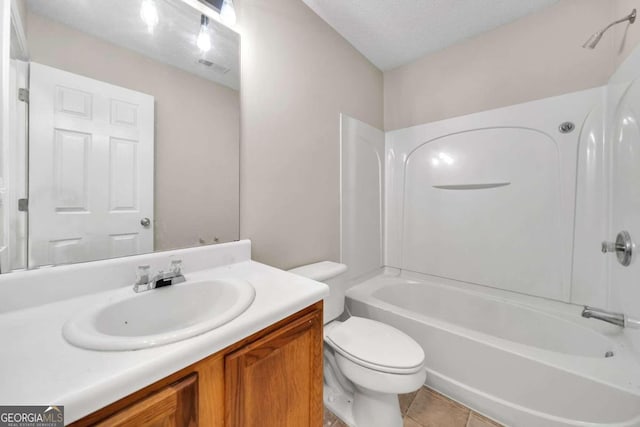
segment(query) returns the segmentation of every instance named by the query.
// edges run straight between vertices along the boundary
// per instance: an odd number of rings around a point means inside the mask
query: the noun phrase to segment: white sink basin
[[[63,328],[63,335],[67,341],[76,346],[89,349],[109,351],[141,349],[175,342],[201,334],[223,325],[243,313],[254,302],[255,290],[248,281],[233,279],[191,282],[159,288],[137,294],[131,289],[127,295],[115,301],[111,301],[80,313],[66,322]]]

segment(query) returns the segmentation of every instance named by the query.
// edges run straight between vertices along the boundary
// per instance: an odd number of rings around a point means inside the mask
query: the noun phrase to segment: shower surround
[[[342,262],[355,267],[345,279],[350,313],[382,321],[405,331],[424,347],[428,372],[427,385],[504,424],[518,426],[640,426],[640,331],[580,317],[582,305],[592,305],[640,318],[640,263],[634,258],[628,268],[618,264],[614,255],[601,253],[601,241],[614,239],[618,231],[627,230],[635,240],[640,238],[640,189],[629,183],[640,182],[640,127],[640,84],[635,82],[640,65],[640,52],[636,51],[620,68],[607,86],[388,132],[381,146],[371,128],[350,118],[342,117]],[[379,258],[370,248],[382,247]],[[352,221],[359,214],[363,221]]]

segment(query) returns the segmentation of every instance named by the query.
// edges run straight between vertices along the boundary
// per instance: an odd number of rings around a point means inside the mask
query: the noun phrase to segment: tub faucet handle
[[[602,253],[604,253],[615,252],[616,250],[615,243],[613,242],[607,241],[603,241],[601,245],[601,249]]]
[[[611,252],[616,254],[618,261],[624,266],[629,266],[631,262],[633,253],[633,243],[630,234],[626,231],[621,231],[616,237],[616,241],[614,242],[606,241],[602,242],[601,247],[602,253],[607,253]]]

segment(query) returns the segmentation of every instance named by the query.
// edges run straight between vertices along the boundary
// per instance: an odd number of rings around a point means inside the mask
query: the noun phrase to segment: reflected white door
[[[53,265],[124,256],[153,251],[153,202],[154,132],[154,98],[148,95],[32,62],[30,69],[29,156],[29,267]],[[145,217],[150,225],[143,225]]]

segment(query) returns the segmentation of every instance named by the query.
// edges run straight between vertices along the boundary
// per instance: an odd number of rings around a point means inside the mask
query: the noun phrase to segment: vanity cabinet
[[[97,423],[97,426],[104,427],[108,426],[113,427],[180,427],[197,426],[197,386],[198,379],[195,373],[164,388]]]
[[[238,427],[242,426],[279,427],[321,426],[323,413],[322,390],[322,301],[311,306],[243,340],[71,424],[72,426],[161,427]]]
[[[323,405],[322,398],[322,343],[322,323],[321,314],[313,312],[239,350],[225,357],[225,368],[226,426],[242,426],[251,427],[274,426],[290,427],[307,426],[320,426],[322,422]]]

